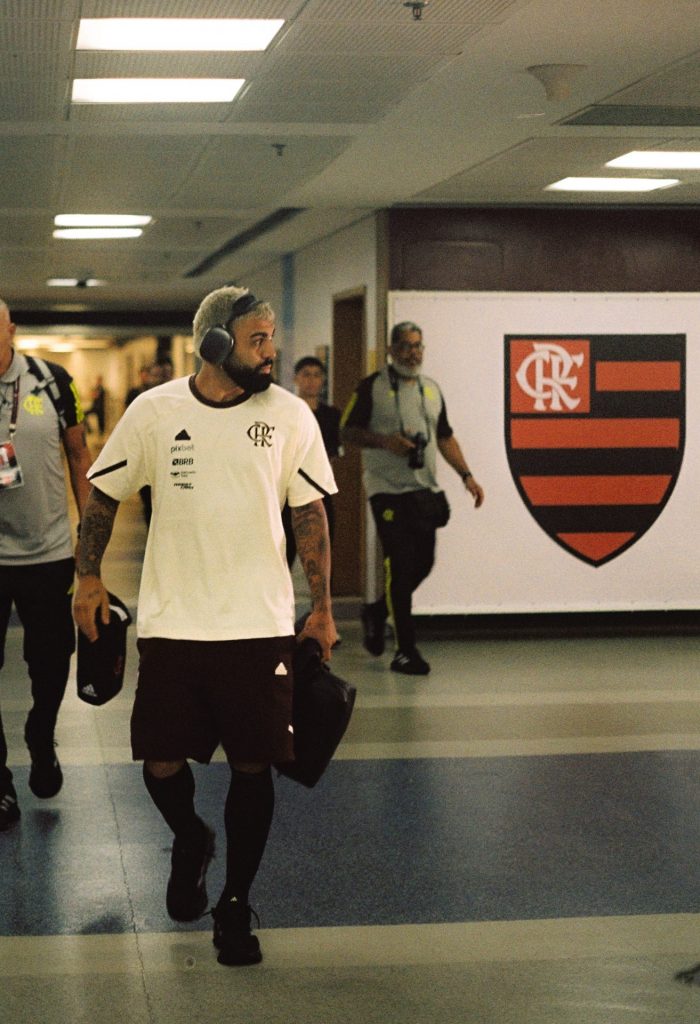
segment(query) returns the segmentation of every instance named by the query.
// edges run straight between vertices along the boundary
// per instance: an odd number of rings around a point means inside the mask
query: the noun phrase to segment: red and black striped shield
[[[547,534],[570,553],[595,567],[611,560],[633,545],[657,520],[672,492],[681,468],[685,430],[685,335],[593,335],[589,336],[509,335],[505,337],[505,427],[507,455],[513,479],[528,510]]]

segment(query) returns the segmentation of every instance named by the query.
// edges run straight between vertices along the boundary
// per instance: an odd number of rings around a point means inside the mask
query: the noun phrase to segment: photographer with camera
[[[385,596],[361,608],[365,648],[375,656],[383,654],[385,621],[392,617],[397,649],[390,669],[407,675],[427,675],[431,669],[416,647],[415,626],[412,616],[412,594],[431,571],[434,561],[436,530],[447,523],[450,508],[436,481],[436,456],[437,450],[461,478],[477,509],[483,504],[484,492],[471,473],[449,423],[443,397],[437,382],[420,374],[424,348],[421,328],[408,321],[393,326],[390,341],[390,364],[359,382],[340,420],[342,443],[363,447],[364,483],[384,554]]]

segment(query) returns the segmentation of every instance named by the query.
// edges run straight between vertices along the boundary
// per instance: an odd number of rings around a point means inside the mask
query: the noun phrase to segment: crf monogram
[[[257,421],[250,426],[247,432],[248,437],[253,441],[256,447],[268,447],[272,445],[272,436],[274,428],[267,425],[261,422]]]
[[[577,390],[578,378],[572,370],[580,369],[584,361],[583,353],[572,353],[559,344],[547,342],[533,342],[533,352],[522,361],[516,375],[516,380],[523,392],[534,399],[534,410],[540,412],[547,410],[561,412],[564,406],[570,411],[576,408],[582,400],[578,397],[573,397],[571,392]]]

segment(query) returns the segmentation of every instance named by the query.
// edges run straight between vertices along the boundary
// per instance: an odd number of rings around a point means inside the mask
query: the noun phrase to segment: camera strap
[[[399,431],[402,436],[406,436],[400,408],[399,397],[400,376],[393,365],[387,363],[387,368],[391,389],[394,396],[396,410],[399,426]],[[420,394],[422,414],[426,429],[426,443],[430,441],[431,436],[430,423],[427,412],[422,378],[418,375],[417,380],[417,386]]]

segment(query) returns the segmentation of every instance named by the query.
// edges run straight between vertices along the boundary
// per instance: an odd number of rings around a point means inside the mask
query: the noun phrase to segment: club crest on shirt
[[[27,395],[22,403],[22,408],[29,414],[33,416],[43,416],[45,411],[44,409],[43,396],[33,393]]]
[[[540,527],[566,551],[593,566],[600,566],[628,549],[650,528],[662,512],[677,482],[683,456],[685,428],[685,335],[589,335],[585,336],[509,335],[505,337],[505,441],[510,470],[522,500]]]
[[[248,429],[246,433],[253,443],[255,447],[272,447],[272,437],[275,427],[266,424],[260,421],[255,421]]]

